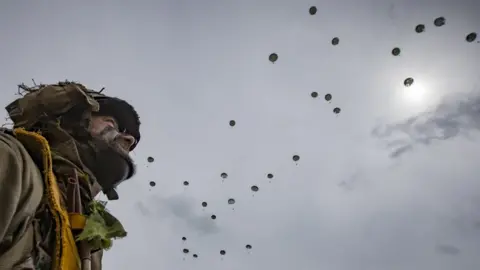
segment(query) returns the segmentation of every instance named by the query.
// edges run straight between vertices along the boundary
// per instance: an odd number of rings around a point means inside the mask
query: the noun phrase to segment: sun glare
[[[416,82],[414,84],[409,87],[404,88],[404,94],[406,99],[412,102],[420,102],[424,100],[424,98],[426,90],[425,86],[423,84]]]

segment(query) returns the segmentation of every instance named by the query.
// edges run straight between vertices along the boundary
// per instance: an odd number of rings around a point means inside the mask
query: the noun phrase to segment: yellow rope
[[[35,154],[41,154],[41,158],[43,166],[43,172],[45,187],[45,191],[48,201],[48,206],[54,218],[56,231],[55,240],[55,253],[52,257],[52,269],[57,270],[81,270],[80,258],[71,229],[68,211],[61,206],[60,193],[56,178],[53,172],[51,152],[48,142],[41,134],[24,130],[26,129],[16,128],[14,133],[18,140],[31,152]]]

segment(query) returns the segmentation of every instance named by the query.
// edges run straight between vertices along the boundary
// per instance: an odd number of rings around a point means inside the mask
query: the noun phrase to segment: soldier
[[[105,209],[105,204],[93,199],[100,191],[104,192],[110,201],[118,199],[116,188],[120,183],[131,178],[135,173],[135,166],[129,154],[136,146],[140,139],[138,114],[131,105],[120,99],[106,96],[96,91],[90,90],[81,84],[68,81],[50,85],[41,85],[33,87],[19,86],[24,92],[21,97],[8,105],[6,109],[13,124],[13,129],[1,129],[0,134],[0,270],[11,269],[100,270],[103,250],[111,247],[112,239],[127,236],[120,222]]]

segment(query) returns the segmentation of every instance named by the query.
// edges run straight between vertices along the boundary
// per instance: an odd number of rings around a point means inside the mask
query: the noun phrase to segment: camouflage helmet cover
[[[23,89],[26,94],[9,104],[6,109],[13,122],[15,127],[22,127],[28,129],[35,125],[44,116],[56,117],[61,116],[75,107],[79,107],[85,112],[89,111],[95,114],[113,116],[119,124],[120,131],[127,133],[135,138],[135,142],[129,150],[133,150],[140,140],[140,123],[138,114],[131,104],[121,99],[107,96],[101,93],[103,89],[99,91],[95,91],[87,88],[83,85],[75,82],[66,81],[55,84],[45,85],[37,85],[34,87],[28,87],[23,84],[19,85],[19,89]]]

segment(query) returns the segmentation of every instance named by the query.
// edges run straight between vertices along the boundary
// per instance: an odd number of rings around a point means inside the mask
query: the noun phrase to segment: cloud
[[[188,228],[201,234],[214,234],[219,232],[219,228],[216,223],[212,221],[209,214],[196,212],[197,206],[193,198],[182,195],[175,195],[170,197],[164,198],[156,196],[150,198],[147,203],[139,202],[136,203],[136,207],[143,216],[150,217],[154,217],[162,219],[175,219],[175,224],[178,220],[183,221]]]
[[[390,158],[397,158],[410,151],[414,150],[417,145],[429,145],[437,141],[449,140],[461,135],[468,138],[471,132],[480,130],[480,92],[472,92],[467,94],[463,94],[451,95],[442,100],[442,102],[432,110],[424,112],[409,118],[401,122],[384,125],[379,125],[372,130],[372,136],[385,140],[387,148],[391,149]]]

